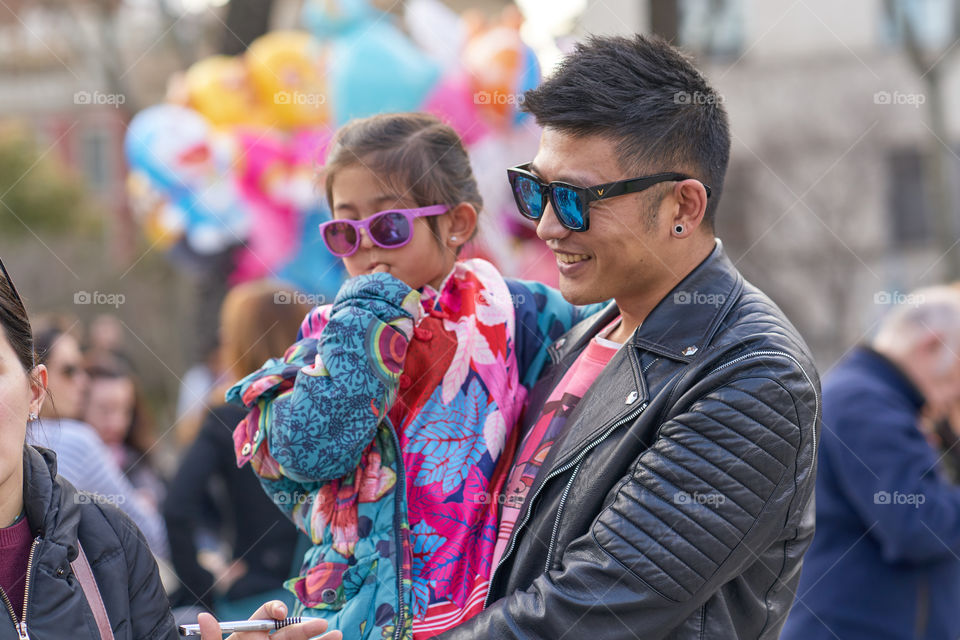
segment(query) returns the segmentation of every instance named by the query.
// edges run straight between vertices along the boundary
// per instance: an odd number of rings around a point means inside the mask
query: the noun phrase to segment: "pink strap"
[[[90,565],[81,545],[78,540],[78,556],[71,564],[74,573],[79,581],[86,598],[95,618],[100,634],[101,640],[115,640],[103,601]]]

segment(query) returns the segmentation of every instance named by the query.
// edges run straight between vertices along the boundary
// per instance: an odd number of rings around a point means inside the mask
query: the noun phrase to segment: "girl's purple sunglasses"
[[[365,229],[372,242],[382,248],[392,249],[404,246],[410,242],[413,234],[413,222],[415,218],[443,214],[450,208],[446,205],[441,204],[431,206],[409,209],[391,209],[378,212],[360,221],[348,220],[331,220],[320,225],[320,230],[324,243],[330,252],[339,257],[348,257],[356,252],[360,243],[360,229]]]

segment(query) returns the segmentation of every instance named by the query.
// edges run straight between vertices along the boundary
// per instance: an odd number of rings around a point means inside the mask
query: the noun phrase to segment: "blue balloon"
[[[539,64],[535,52],[530,46],[523,45],[524,56],[518,84],[516,89],[516,93],[521,94],[539,85],[541,77]],[[521,123],[526,119],[532,116],[528,113],[516,108],[514,116],[514,124],[516,125]]]
[[[372,7],[367,0],[306,0],[301,13],[301,23],[320,40],[340,36],[355,28],[372,23],[379,19],[384,17],[382,13]]]
[[[201,254],[214,254],[229,246],[241,243],[248,233],[250,217],[237,191],[231,174],[232,158],[219,153],[209,125],[197,112],[180,106],[162,104],[146,108],[135,116],[128,127],[124,144],[128,162],[132,170],[141,172],[183,218],[182,225],[191,248]]]
[[[333,97],[333,115],[338,127],[352,119],[382,113],[416,111],[439,79],[441,72],[439,65],[422,52],[393,25],[382,20],[351,31],[333,41],[330,62],[331,93]]]

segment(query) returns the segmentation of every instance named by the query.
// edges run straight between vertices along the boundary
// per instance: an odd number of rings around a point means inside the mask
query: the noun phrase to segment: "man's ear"
[[[443,240],[444,244],[455,251],[472,237],[477,227],[478,213],[475,207],[469,203],[461,203],[445,214],[447,222]]]
[[[688,237],[703,224],[708,199],[705,186],[699,181],[694,179],[687,179],[679,182],[674,186],[673,195],[677,203],[677,209],[671,223],[671,235],[678,238],[684,238]]]

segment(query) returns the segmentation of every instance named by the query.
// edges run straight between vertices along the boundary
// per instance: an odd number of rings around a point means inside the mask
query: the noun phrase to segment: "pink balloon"
[[[289,151],[284,138],[274,134],[255,131],[239,131],[236,138],[242,160],[236,166],[236,178],[242,198],[249,204],[252,215],[251,231],[244,248],[237,254],[237,266],[231,278],[232,283],[264,277],[274,277],[298,245],[298,228],[296,212],[288,203],[278,200],[276,192],[284,186],[276,181],[282,179],[288,171]]]
[[[478,116],[476,100],[469,81],[464,73],[446,75],[430,93],[422,106],[423,110],[434,114],[446,122],[456,130],[465,144],[469,146],[490,133],[490,127]]]

